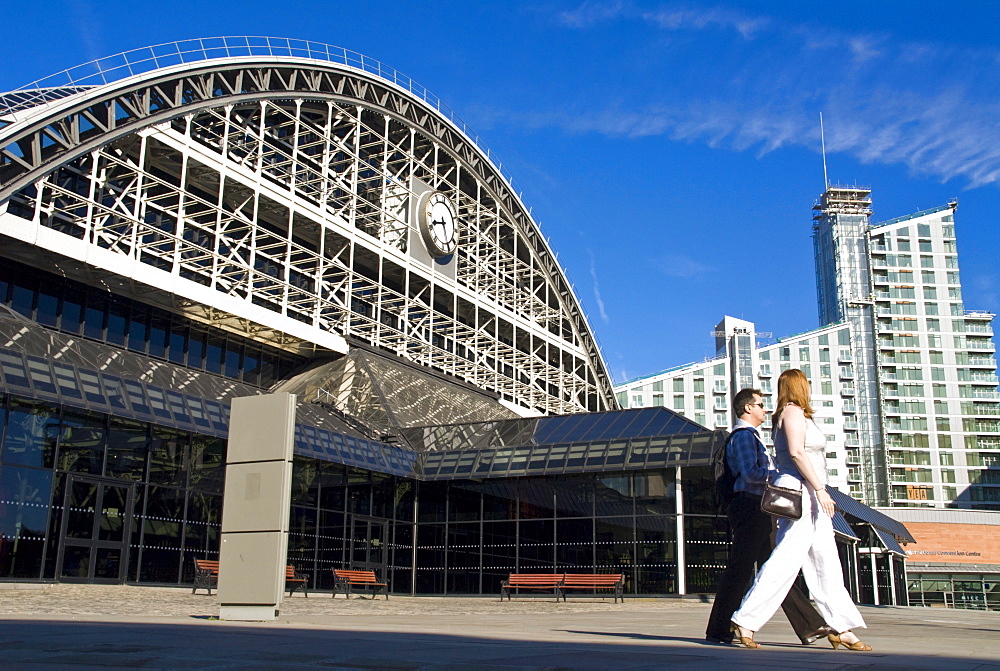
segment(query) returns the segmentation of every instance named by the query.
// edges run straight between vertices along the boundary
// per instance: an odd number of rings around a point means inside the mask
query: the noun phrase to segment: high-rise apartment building
[[[869,229],[871,278],[873,289],[880,413],[888,472],[890,505],[910,505],[926,501],[967,507],[1000,509],[1000,470],[990,470],[990,466],[1000,467],[1000,414],[991,313],[966,309],[963,301],[954,220],[955,202],[945,206],[876,224]]]
[[[768,403],[773,403],[777,375],[789,368],[801,368],[811,380],[817,422],[829,439],[828,462],[833,485],[870,505],[956,507],[1000,510],[1000,411],[991,312],[967,310],[963,302],[954,219],[957,202],[880,223],[871,224],[871,190],[858,187],[829,187],[814,207],[814,240],[820,329],[758,346],[755,324],[727,317],[716,327],[717,358],[685,365],[619,385],[615,390],[622,407],[665,405],[712,429],[727,426],[733,421],[729,407],[733,393],[744,386],[760,387]]]

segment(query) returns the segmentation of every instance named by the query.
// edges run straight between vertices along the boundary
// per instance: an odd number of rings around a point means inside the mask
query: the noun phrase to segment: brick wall
[[[903,546],[909,557],[913,562],[988,564],[1000,564],[1000,526],[967,524],[915,522],[905,522],[906,526],[917,542]]]

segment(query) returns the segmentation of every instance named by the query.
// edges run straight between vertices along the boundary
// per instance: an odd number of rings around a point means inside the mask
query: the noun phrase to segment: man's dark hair
[[[751,388],[743,388],[735,396],[733,400],[733,409],[737,419],[746,413],[745,406],[754,403],[754,396],[763,397],[762,393],[759,389]]]

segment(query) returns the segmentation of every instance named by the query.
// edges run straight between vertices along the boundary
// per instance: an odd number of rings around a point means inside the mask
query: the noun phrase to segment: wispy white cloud
[[[974,274],[971,278],[971,283],[972,287],[977,294],[977,302],[982,304],[984,308],[994,312],[1000,309],[1000,277],[994,274]],[[963,280],[968,281],[966,273],[963,273]]]
[[[752,16],[725,7],[696,7],[680,4],[651,9],[641,7],[632,2],[621,0],[604,2],[588,0],[574,9],[560,13],[559,18],[565,25],[577,28],[588,28],[604,22],[619,20],[640,20],[663,29],[674,30],[732,29],[747,39],[752,39],[771,22],[769,18],[757,16]]]
[[[764,17],[755,17],[725,8],[717,7],[715,8],[688,8],[664,9],[642,13],[641,18],[662,28],[671,30],[692,29],[700,30],[709,28],[722,29],[733,29],[746,39],[754,39],[771,21]]]
[[[589,269],[592,280],[594,298],[598,308],[600,320],[607,325],[610,321],[605,309],[605,305],[600,293],[599,283],[596,268],[596,259],[591,249],[586,249],[590,259],[590,265]]]
[[[71,22],[76,26],[81,41],[88,56],[93,60],[109,55],[104,50],[101,35],[101,23],[92,5],[82,0],[71,0],[69,4]]]
[[[713,270],[710,266],[681,255],[665,255],[657,259],[654,263],[655,267],[665,274],[669,276],[681,278],[689,278],[702,275]]]
[[[691,73],[684,71],[683,59],[665,57],[659,85],[638,91],[628,105],[611,104],[601,108],[511,114],[511,122],[534,127],[559,127],[569,132],[631,137],[666,136],[679,141],[702,142],[708,146],[763,154],[794,145],[819,151],[818,112],[825,113],[828,154],[842,152],[868,163],[905,165],[916,175],[947,180],[960,177],[973,187],[1000,181],[1000,91],[994,82],[1000,55],[997,51],[964,49],[948,45],[906,43],[885,35],[817,30],[815,26],[791,24],[722,7],[697,8],[678,3],[651,9],[624,2],[587,2],[559,16],[563,24],[574,29],[600,29],[602,22],[637,21],[667,31],[686,31],[697,36],[706,31],[734,30],[753,43],[738,52],[738,59],[698,73],[699,87],[670,87],[671,79],[689,81]],[[714,43],[707,36],[694,44],[701,57]]]
[[[558,18],[566,25],[577,28],[584,28],[610,20],[633,15],[634,11],[630,3],[620,1],[616,2],[586,1],[573,10],[561,12]]]

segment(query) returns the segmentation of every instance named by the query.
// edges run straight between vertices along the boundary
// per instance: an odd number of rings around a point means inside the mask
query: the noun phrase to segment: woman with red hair
[[[832,525],[834,502],[827,491],[826,438],[814,422],[808,380],[801,370],[791,369],[783,372],[778,379],[778,399],[772,421],[777,471],[781,474],[775,484],[802,489],[802,517],[797,520],[779,518],[776,547],[767,562],[760,568],[753,585],[732,617],[732,630],[746,648],[760,648],[752,635],[770,619],[785,597],[801,569],[811,596],[827,624],[837,632],[828,636],[834,649],[841,645],[850,650],[871,651],[871,647],[859,641],[852,630],[866,625],[845,586]]]

